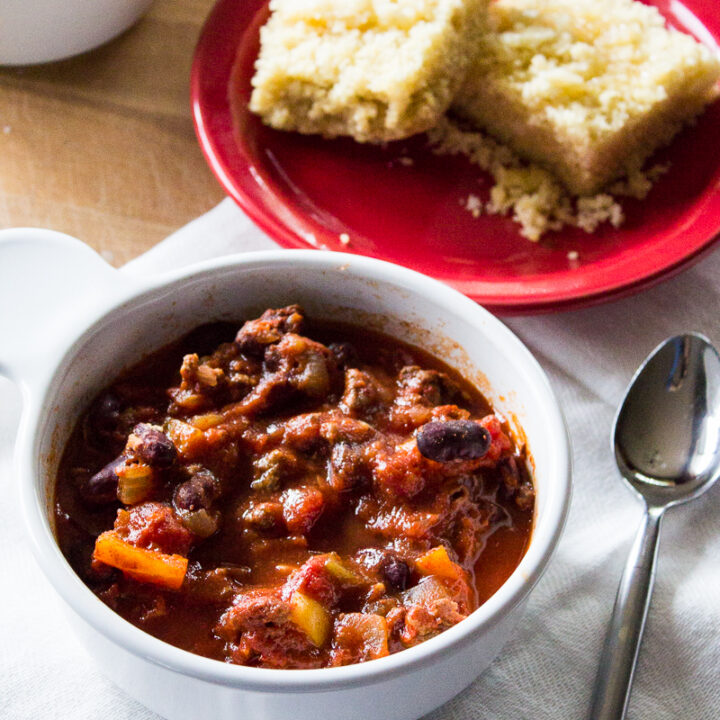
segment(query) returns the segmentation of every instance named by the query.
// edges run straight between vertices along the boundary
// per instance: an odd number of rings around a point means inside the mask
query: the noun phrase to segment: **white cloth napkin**
[[[618,477],[610,451],[609,434],[615,409],[634,370],[652,348],[670,334],[697,329],[720,345],[720,252],[715,252],[694,268],[656,288],[630,298],[588,310],[511,320],[507,322],[532,350],[549,375],[567,416],[574,452],[574,492],[568,526],[552,564],[531,597],[523,623],[497,660],[469,689],[431,715],[428,720],[572,720],[585,718],[600,650],[622,568],[642,510]],[[58,600],[32,560],[17,513],[9,470],[9,456],[20,403],[13,387],[0,379],[0,568],[0,717],[6,720],[52,719],[157,720],[156,716],[125,695],[95,669],[66,627]],[[696,502],[669,511],[663,527],[657,581],[628,716],[632,720],[709,720],[720,715],[720,487],[716,487]],[[229,199],[122,269],[127,273],[149,274],[222,254],[275,247]]]

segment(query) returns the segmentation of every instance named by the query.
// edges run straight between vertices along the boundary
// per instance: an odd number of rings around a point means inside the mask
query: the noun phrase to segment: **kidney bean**
[[[132,430],[138,441],[133,447],[133,451],[139,459],[152,467],[163,468],[171,467],[177,456],[177,451],[174,445],[164,432],[147,423],[140,423]]]
[[[382,566],[383,575],[388,585],[397,590],[404,591],[409,583],[410,577],[410,570],[408,565],[402,560],[393,556],[389,556]]]
[[[80,493],[83,499],[92,504],[107,504],[117,500],[117,495],[118,477],[115,471],[118,467],[124,463],[126,458],[124,454],[121,454],[88,479],[80,487]]]
[[[209,470],[202,468],[192,472],[191,478],[178,486],[175,491],[174,498],[174,504],[178,510],[195,511],[202,509],[209,510],[219,490],[219,483],[217,479]]]
[[[423,456],[434,461],[445,462],[460,459],[466,460],[482,458],[487,452],[491,443],[490,433],[481,425],[477,422],[469,420],[455,420],[444,422],[431,422],[424,425],[419,429],[416,437],[417,447]]]

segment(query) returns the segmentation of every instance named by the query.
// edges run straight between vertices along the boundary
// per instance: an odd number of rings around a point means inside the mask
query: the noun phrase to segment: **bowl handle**
[[[52,359],[65,349],[85,326],[92,315],[98,315],[109,303],[127,294],[134,286],[133,280],[115,270],[88,246],[76,239],[58,232],[28,228],[0,230],[0,373],[28,390],[45,373],[52,369]]]

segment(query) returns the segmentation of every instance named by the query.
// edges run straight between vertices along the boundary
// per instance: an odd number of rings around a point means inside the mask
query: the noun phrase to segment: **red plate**
[[[621,229],[603,228],[591,236],[574,228],[548,234],[540,245],[520,237],[517,225],[507,218],[492,216],[473,217],[459,202],[470,194],[485,195],[489,178],[462,158],[439,158],[428,151],[422,136],[380,148],[342,139],[331,141],[268,129],[247,109],[253,65],[258,49],[258,30],[267,17],[267,0],[219,0],[207,21],[196,50],[191,79],[191,94],[197,134],[209,164],[227,191],[259,226],[285,247],[314,247],[348,251],[392,261],[441,279],[499,314],[519,314],[581,307],[629,294],[674,274],[708,250],[720,232],[720,153],[718,149],[720,101],[710,106],[694,127],[687,129],[654,159],[673,164],[644,201],[624,201],[627,219]],[[720,38],[720,19],[715,0],[653,0],[670,22],[712,45]],[[341,232],[352,238],[349,247],[340,242]],[[578,262],[568,261],[569,251],[578,251]]]

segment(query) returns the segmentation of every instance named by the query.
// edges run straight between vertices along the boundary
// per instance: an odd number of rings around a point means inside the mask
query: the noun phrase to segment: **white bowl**
[[[131,278],[111,268],[80,241],[49,231],[9,230],[0,233],[0,337],[13,339],[0,345],[0,371],[20,383],[24,404],[15,457],[25,522],[39,564],[68,607],[70,620],[81,640],[108,676],[135,698],[170,720],[261,718],[265,720],[315,720],[326,716],[351,720],[409,720],[423,715],[463,690],[494,659],[520,619],[526,598],[545,568],[562,530],[570,496],[570,463],[567,436],[561,412],[544,373],[522,343],[492,315],[447,286],[401,267],[359,256],[308,250],[260,252],[225,257],[150,280]],[[499,411],[522,428],[535,464],[536,511],[530,547],[514,573],[486,603],[457,625],[414,648],[363,664],[319,670],[273,670],[236,666],[197,656],[153,638],[112,612],[76,576],[61,553],[53,535],[52,486],[58,460],[73,423],[90,399],[125,367],[196,326],[211,320],[235,320],[297,301],[313,316],[373,325],[408,342],[425,347],[475,381]]]
[[[23,65],[49,62],[73,56],[101,45],[124,31],[134,24],[149,7],[153,0],[0,0],[0,65]]]

